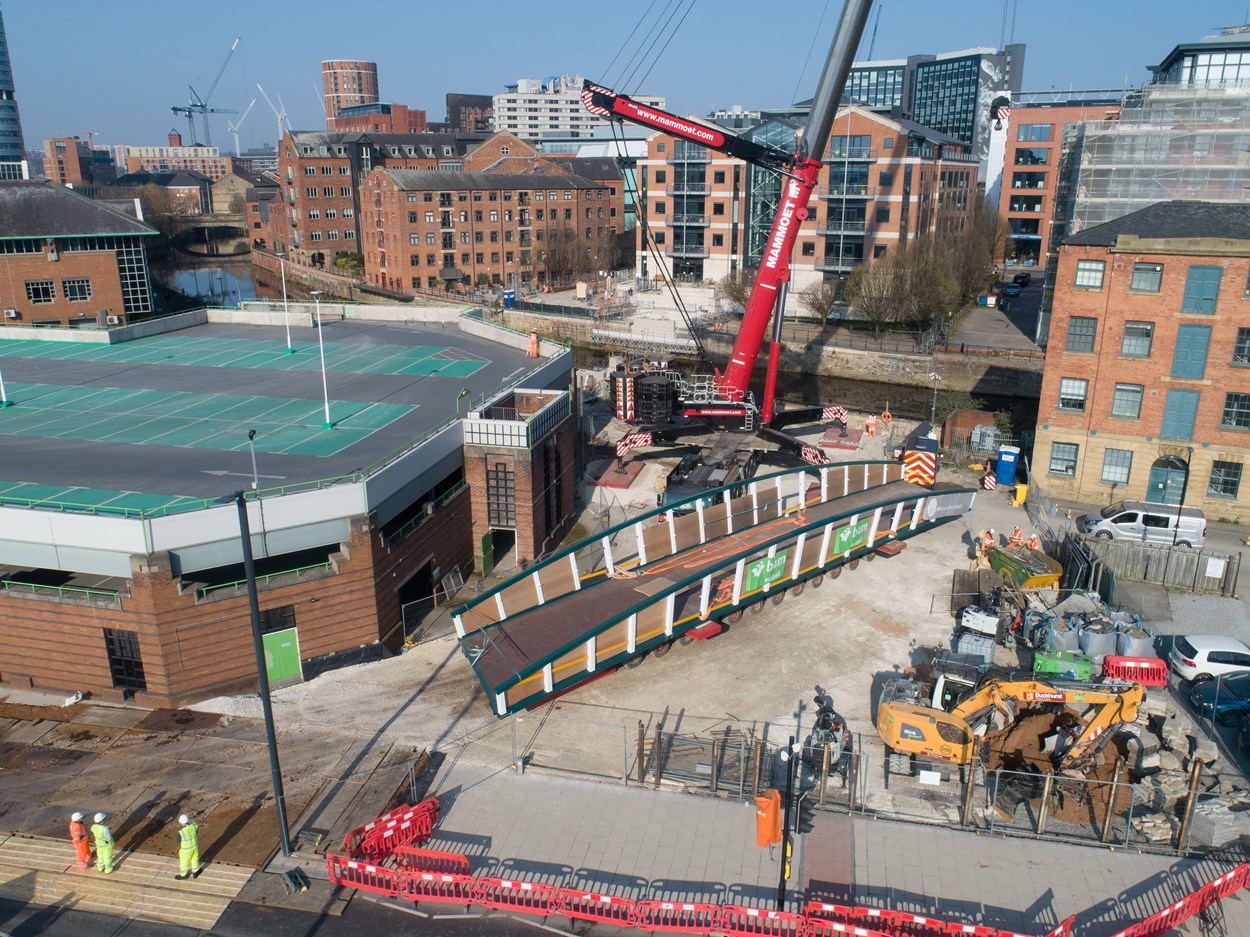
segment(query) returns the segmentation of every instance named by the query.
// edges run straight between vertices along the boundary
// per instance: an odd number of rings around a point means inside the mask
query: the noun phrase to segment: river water
[[[212,258],[196,259],[183,254],[173,254],[166,263],[157,265],[152,273],[166,287],[190,297],[198,297],[210,305],[234,307],[243,301],[257,298],[253,267],[247,258],[232,259]]]

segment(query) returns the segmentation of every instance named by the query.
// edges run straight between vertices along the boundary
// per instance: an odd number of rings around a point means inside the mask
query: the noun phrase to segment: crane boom
[[[725,374],[716,376],[717,395],[732,403],[743,403],[770,318],[784,284],[790,279],[790,259],[802,220],[807,217],[807,204],[818,180],[821,162],[849,71],[872,5],[872,0],[846,0],[832,41],[809,116],[794,153],[742,138],[716,127],[655,109],[588,82],[581,93],[585,108],[609,119],[628,120],[783,173],[781,204],[775,216],[760,267]],[[780,345],[774,341],[763,405],[764,422],[772,419],[775,374]],[[687,412],[698,415],[698,408]]]

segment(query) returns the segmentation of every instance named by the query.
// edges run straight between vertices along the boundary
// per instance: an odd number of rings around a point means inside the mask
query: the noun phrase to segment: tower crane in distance
[[[195,115],[200,115],[204,136],[204,145],[211,145],[211,134],[208,117],[209,113],[234,114],[238,112],[233,109],[210,108],[208,103],[233,55],[234,51],[240,41],[240,37],[236,37],[233,42],[206,93],[202,96],[189,84],[189,103],[185,106],[171,106],[173,113],[187,116],[190,139],[190,145],[194,146],[198,145],[195,119]]]

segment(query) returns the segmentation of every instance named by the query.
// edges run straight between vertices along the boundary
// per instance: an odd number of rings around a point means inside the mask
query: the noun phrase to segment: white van
[[[1187,547],[1201,548],[1205,544],[1206,526],[1205,517],[1200,509],[1157,503],[1133,501],[1119,501],[1080,519],[1081,533],[1103,539],[1133,540]]]

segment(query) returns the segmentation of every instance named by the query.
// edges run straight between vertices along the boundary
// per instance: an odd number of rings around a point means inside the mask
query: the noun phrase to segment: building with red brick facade
[[[1240,205],[1178,201],[1162,202],[1068,236],[1059,248],[1053,307],[1032,469],[1034,479],[1050,497],[1102,504],[1128,498],[1202,507],[1208,517],[1250,518],[1250,489],[1242,487],[1250,449],[1250,328],[1244,327],[1250,320],[1250,214]]]
[[[613,233],[609,216],[610,199],[607,188],[577,176],[540,173],[470,173],[377,169],[363,182],[363,248],[366,280],[381,290],[401,294],[412,290],[492,283],[521,287],[569,283],[576,273],[595,269],[597,245]]]
[[[1114,120],[1119,110],[1121,96],[1115,92],[1092,91],[1073,94],[1044,93],[1023,95],[1012,103],[1004,163],[1003,178],[998,210],[1008,220],[1009,230],[1003,244],[1003,256],[996,260],[1043,265],[1048,254],[1058,199],[1057,194],[1063,183],[1063,162],[1071,147],[1072,128],[1085,122]]]
[[[329,259],[360,252],[359,198],[358,183],[377,166],[418,169],[461,169],[465,153],[486,136],[436,133],[414,134],[390,134],[287,131],[279,149],[280,197],[262,208],[262,234],[258,237],[276,250],[284,249],[298,262],[311,265],[317,254]]]
[[[978,163],[969,146],[905,120],[894,119],[855,105],[839,109],[817,189],[801,227],[793,263],[793,292],[819,279],[847,276],[858,263],[884,254],[892,246],[945,229],[958,230],[974,202]],[[640,161],[641,193],[638,257],[646,259],[648,238],[677,275],[715,281],[735,270],[757,268],[767,241],[780,186],[777,176],[689,142],[657,133],[648,137],[648,159]],[[762,121],[743,135],[788,150],[793,148],[798,126],[785,119]]]
[[[321,64],[324,106],[328,130],[330,121],[338,115],[343,108],[378,103],[379,97],[377,63],[360,60],[325,60]]]
[[[253,691],[257,683],[237,507],[228,475],[251,476],[246,446],[233,446],[253,426],[261,481],[277,476],[283,487],[249,493],[246,503],[256,565],[259,607],[271,681],[308,679],[329,668],[387,655],[434,602],[448,603],[457,573],[530,560],[559,542],[572,520],[574,430],[568,386],[573,357],[566,347],[542,345],[540,359],[528,359],[526,337],[454,313],[429,325],[398,325],[361,307],[347,320],[342,307],[321,304],[334,429],[299,417],[266,421],[256,403],[279,403],[287,412],[321,412],[322,379],[307,308],[292,309],[296,359],[309,353],[314,366],[285,372],[276,384],[256,356],[284,354],[283,325],[223,323],[111,345],[28,340],[0,342],[0,370],[26,394],[8,413],[28,415],[9,437],[29,444],[6,448],[6,485],[0,493],[0,686],[72,693],[148,706],[176,706],[223,693]],[[56,392],[72,402],[48,417],[109,399],[93,423],[46,433],[28,417]],[[48,364],[73,358],[74,387],[46,387]],[[144,356],[148,341],[196,350],[171,363]],[[223,396],[223,378],[247,388],[263,397]],[[177,417],[177,403],[199,406],[210,418]],[[447,421],[465,395],[477,406],[461,420]],[[124,369],[101,364],[118,351],[133,354]],[[227,402],[246,402],[252,413],[226,413]],[[220,445],[205,439],[225,429]]]
[[[329,131],[388,133],[411,133],[426,132],[428,128],[426,111],[418,109],[411,109],[404,105],[381,102],[341,107],[337,115],[327,120]]]
[[[141,146],[121,145],[113,148],[114,158],[118,173],[191,171],[204,175],[214,182],[231,173],[232,157],[221,155],[217,147],[207,146],[182,146],[181,136],[176,130],[169,133],[169,146]]]
[[[158,233],[138,219],[53,182],[0,181],[0,215],[6,220],[0,235],[0,303],[5,327],[64,325],[94,328],[123,323],[130,316],[150,313],[153,308],[145,241]]]
[[[45,178],[63,185],[78,187],[86,185],[108,185],[117,176],[111,153],[104,147],[94,148],[76,136],[45,139],[43,165]]]

